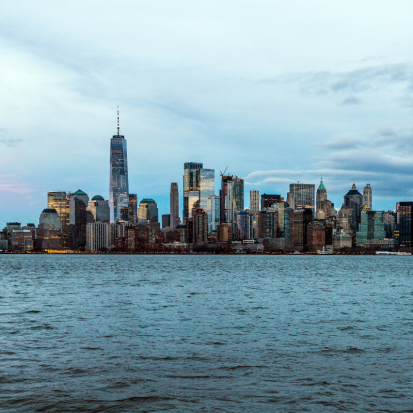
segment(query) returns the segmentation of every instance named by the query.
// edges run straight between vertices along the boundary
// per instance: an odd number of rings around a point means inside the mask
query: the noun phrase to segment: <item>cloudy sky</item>
[[[128,142],[130,192],[157,200],[161,213],[169,213],[169,182],[176,181],[182,194],[183,162],[204,162],[204,167],[216,169],[216,190],[219,186],[219,171],[228,167],[229,173],[246,178],[246,208],[249,203],[249,189],[286,195],[290,182],[318,183],[322,175],[331,200],[339,207],[354,179],[361,192],[367,182],[373,187],[373,209],[394,209],[396,201],[413,199],[413,24],[413,1],[393,1],[311,0],[202,1],[185,0],[32,2],[13,0],[0,4],[0,227],[10,221],[37,222],[50,190],[83,190],[91,196],[99,194],[108,199],[109,183],[109,142],[116,129],[116,105],[121,107],[121,130]]]

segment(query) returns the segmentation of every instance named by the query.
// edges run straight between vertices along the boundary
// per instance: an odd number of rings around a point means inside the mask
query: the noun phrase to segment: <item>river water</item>
[[[413,257],[341,256],[263,256],[59,255],[1,255],[0,263],[0,411],[25,412],[298,412],[413,412]]]

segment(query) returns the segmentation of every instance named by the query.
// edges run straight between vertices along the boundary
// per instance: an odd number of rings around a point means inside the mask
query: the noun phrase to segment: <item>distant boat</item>
[[[323,255],[331,255],[332,253],[333,252],[329,249],[326,250],[324,246],[323,245],[323,250],[319,250],[318,253],[318,254]]]

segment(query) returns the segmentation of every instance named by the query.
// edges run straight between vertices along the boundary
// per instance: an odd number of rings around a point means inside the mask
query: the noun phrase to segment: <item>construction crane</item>
[[[224,171],[225,172],[221,172],[220,170],[220,175],[223,176],[224,176],[224,175],[228,168],[228,166],[227,166]]]

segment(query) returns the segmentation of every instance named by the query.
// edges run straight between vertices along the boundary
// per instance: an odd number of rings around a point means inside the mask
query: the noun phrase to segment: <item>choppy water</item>
[[[337,411],[366,412],[413,412],[413,257],[251,256],[109,256],[0,256],[0,410],[24,412],[132,412],[137,411],[204,412],[333,412]]]

